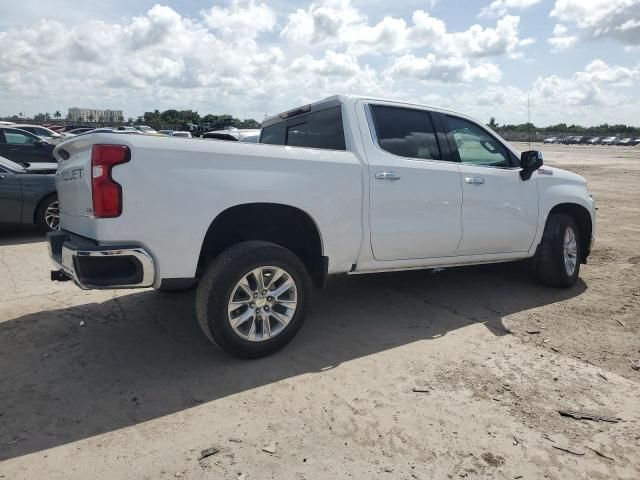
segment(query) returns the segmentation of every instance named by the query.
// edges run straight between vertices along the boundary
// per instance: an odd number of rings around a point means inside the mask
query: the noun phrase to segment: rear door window
[[[370,105],[377,142],[381,149],[398,156],[426,160],[438,160],[442,158],[432,119],[429,111],[380,105]]]
[[[7,144],[18,145],[32,145],[36,142],[36,138],[20,132],[16,131],[11,131],[5,130],[4,132],[5,136],[5,140]]]

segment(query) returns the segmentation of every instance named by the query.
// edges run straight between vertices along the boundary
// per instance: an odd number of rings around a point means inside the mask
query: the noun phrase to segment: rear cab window
[[[341,105],[324,108],[320,105],[317,110],[286,117],[287,113],[280,116],[286,116],[280,121],[264,126],[261,132],[259,143],[334,150],[346,150],[346,146]]]

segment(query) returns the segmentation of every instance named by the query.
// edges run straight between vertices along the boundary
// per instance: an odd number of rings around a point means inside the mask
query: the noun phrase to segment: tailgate
[[[96,134],[90,134],[72,138],[60,143],[54,150],[54,155],[58,161],[58,170],[56,176],[56,185],[60,208],[60,217],[61,229],[89,238],[96,238],[96,220],[93,215],[91,156],[93,144],[100,143],[104,138]]]
[[[56,176],[56,184],[60,206],[60,213],[67,217],[80,216],[87,217],[92,215],[91,166],[91,155],[92,143],[88,139],[78,140],[73,139],[62,143],[54,151],[54,155],[58,161],[58,168]]]

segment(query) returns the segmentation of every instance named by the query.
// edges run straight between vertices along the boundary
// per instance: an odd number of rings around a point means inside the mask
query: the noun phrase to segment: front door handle
[[[465,177],[465,182],[468,184],[479,184],[477,185],[484,184],[485,182],[485,180],[483,178],[479,177]]]
[[[395,172],[387,171],[381,171],[383,172],[378,172],[375,174],[375,178],[381,180],[398,180],[400,179],[400,175],[396,174]]]

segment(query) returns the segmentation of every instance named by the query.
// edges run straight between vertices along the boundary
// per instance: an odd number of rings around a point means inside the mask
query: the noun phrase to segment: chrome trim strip
[[[98,250],[86,251],[88,250],[77,250],[62,246],[62,252],[61,264],[54,258],[50,243],[49,245],[49,254],[53,263],[71,277],[76,284],[82,289],[113,289],[142,288],[152,286],[155,278],[155,267],[154,262],[150,254],[140,247],[128,249]],[[79,280],[74,267],[74,257],[107,257],[130,256],[134,257],[140,262],[143,274],[142,282],[131,284],[108,286],[100,286],[83,283]]]

